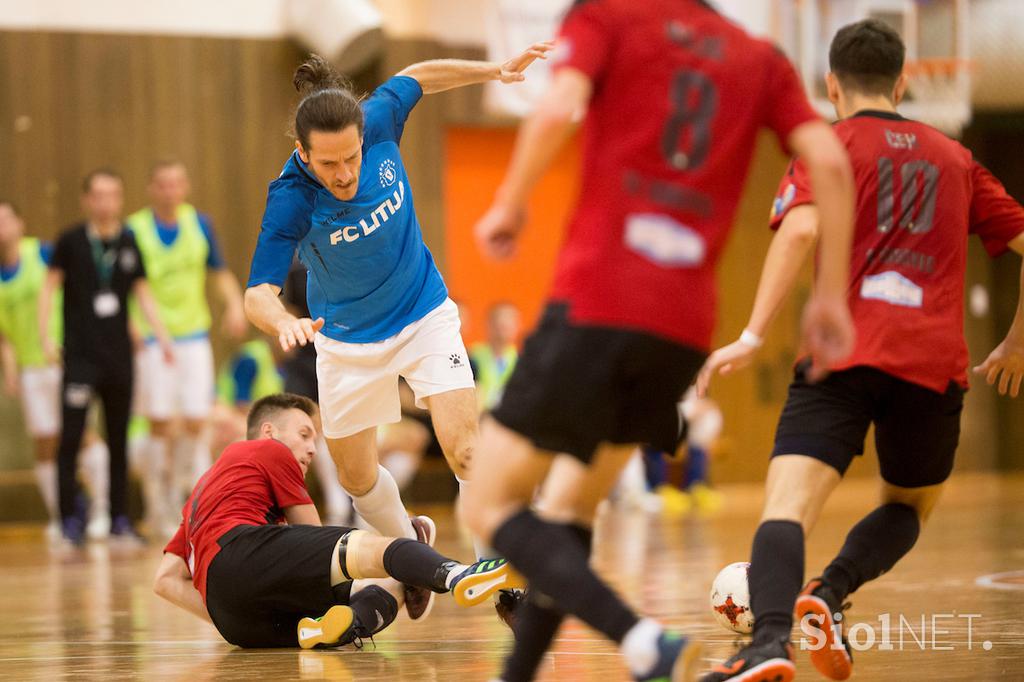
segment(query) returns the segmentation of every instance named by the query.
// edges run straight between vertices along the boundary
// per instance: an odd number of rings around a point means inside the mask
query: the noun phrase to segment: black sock
[[[790,636],[796,599],[802,587],[804,568],[804,534],[800,524],[790,521],[774,520],[763,522],[758,528],[754,538],[749,571],[749,584],[751,599],[751,608],[755,617],[754,642],[758,644]]]
[[[350,596],[349,605],[355,614],[356,622],[356,634],[360,637],[369,637],[382,630],[394,621],[398,612],[397,600],[383,588],[378,585],[371,585]]]
[[[494,534],[493,545],[528,580],[530,587],[552,597],[560,609],[579,618],[617,643],[621,643],[626,634],[640,619],[589,568],[589,554],[577,540],[573,532],[563,525],[543,521],[529,510],[523,510],[506,521]]]
[[[824,571],[823,578],[836,594],[840,601],[865,583],[878,577],[892,568],[915,544],[920,532],[920,522],[916,510],[906,505],[895,503],[881,506],[870,513],[850,531],[839,554]]]
[[[383,557],[383,565],[388,574],[400,582],[415,587],[426,588],[439,593],[447,592],[446,579],[451,568],[458,563],[439,554],[427,544],[407,538],[401,538],[394,541],[386,548]]]
[[[552,600],[531,588],[525,601],[519,605],[515,623],[515,643],[512,652],[506,659],[502,677],[503,682],[528,682],[534,678],[544,654],[550,646],[565,619],[565,614],[555,606]],[[589,555],[592,543],[592,530],[578,525],[569,525],[568,528],[582,544]]]

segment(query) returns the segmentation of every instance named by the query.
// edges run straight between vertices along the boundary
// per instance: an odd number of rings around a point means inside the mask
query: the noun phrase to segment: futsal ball
[[[716,621],[728,630],[742,634],[752,633],[754,618],[750,605],[750,597],[748,580],[749,562],[737,562],[727,566],[720,571],[713,582],[710,594],[710,605]]]

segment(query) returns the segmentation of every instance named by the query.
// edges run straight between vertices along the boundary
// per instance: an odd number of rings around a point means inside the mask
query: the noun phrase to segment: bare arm
[[[54,364],[60,361],[59,350],[55,342],[51,337],[49,332],[54,296],[57,289],[63,284],[64,274],[62,270],[55,268],[49,268],[40,291],[38,302],[38,320],[40,338],[47,361]]]
[[[2,364],[2,368],[4,380],[4,391],[8,396],[13,397],[18,394],[19,385],[18,378],[19,371],[13,345],[0,333],[0,364]]]
[[[154,581],[154,591],[158,596],[208,622],[212,623],[211,619],[201,596],[194,585],[188,567],[183,558],[167,551],[163,556]]]
[[[296,505],[284,508],[283,511],[286,519],[289,525],[311,525],[318,526],[322,525],[317,509],[313,504],[305,504],[303,505]]]
[[[792,290],[801,269],[816,241],[818,233],[818,211],[814,205],[807,204],[795,207],[787,213],[770,245],[764,264],[753,308],[742,338],[711,353],[698,376],[696,385],[698,396],[705,396],[711,380],[715,374],[726,375],[750,365],[760,346],[760,340]]]
[[[288,351],[298,346],[304,346],[314,341],[315,335],[324,325],[323,317],[313,320],[306,318],[298,318],[287,310],[279,297],[281,287],[265,283],[246,288],[244,296],[244,308],[246,316],[258,328],[267,334],[277,338],[283,350]]]
[[[814,121],[797,127],[791,134],[788,141],[791,147],[800,157],[808,170],[819,217],[820,248],[815,291],[805,311],[803,325],[804,343],[812,358],[811,378],[821,378],[829,365],[844,359],[853,349],[854,331],[846,297],[854,222],[855,192],[852,169],[843,144],[829,125],[821,121]]]
[[[418,81],[424,94],[432,94],[460,87],[496,80],[506,83],[522,81],[525,77],[522,72],[534,61],[539,58],[546,58],[545,54],[552,48],[552,43],[542,42],[533,45],[521,54],[503,63],[495,62],[448,59],[433,60],[417,63],[405,68],[397,75],[410,77]]]
[[[220,299],[225,307],[224,312],[223,329],[227,335],[235,339],[240,339],[245,335],[247,326],[243,304],[242,292],[238,282],[233,273],[227,267],[212,272],[212,282]]]
[[[985,376],[988,384],[993,386],[999,378],[998,390],[1001,395],[1019,396],[1024,374],[1024,259],[1022,262],[1017,306],[1014,318],[1006,337],[990,354],[982,364],[974,368],[975,373]],[[1010,248],[1020,254],[1024,255],[1024,233],[1009,243]]]
[[[173,349],[170,337],[160,317],[157,304],[151,293],[147,280],[141,277],[136,279],[132,287],[132,291],[146,320],[153,332],[163,352],[165,360],[169,362],[173,362]]]
[[[504,179],[488,212],[476,225],[476,235],[482,249],[492,257],[505,258],[514,252],[515,242],[525,222],[525,210],[530,193],[552,161],[575,129],[578,115],[585,110],[592,92],[592,83],[586,75],[574,68],[564,68],[557,73],[553,82],[533,113],[521,125],[511,160]]]

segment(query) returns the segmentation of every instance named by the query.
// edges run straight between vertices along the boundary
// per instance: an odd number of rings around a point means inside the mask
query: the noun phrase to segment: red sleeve
[[[789,137],[793,130],[802,124],[821,119],[808,100],[806,92],[801,81],[792,64],[782,51],[772,45],[766,67],[765,94],[767,98],[764,125],[774,131],[783,149],[790,153],[788,143]]]
[[[269,484],[274,501],[281,509],[293,506],[313,503],[306,487],[302,471],[292,452],[284,445],[276,441],[268,441],[268,445],[260,458],[266,468]]]
[[[185,525],[183,521],[175,534],[165,547],[163,553],[171,553],[176,555],[187,561],[187,549],[185,539]]]
[[[552,69],[557,70],[564,67],[572,67],[584,73],[593,81],[598,80],[608,63],[614,34],[607,9],[602,9],[602,3],[591,2],[570,10],[560,29],[557,46],[552,59]]]
[[[973,162],[971,171],[972,181],[972,193],[970,209],[970,232],[978,234],[989,254],[994,257],[1006,252],[1008,243],[1024,232],[1024,208],[1008,194],[1002,184],[985,168],[977,162]]]
[[[797,206],[814,203],[808,174],[804,165],[798,159],[794,159],[789,165],[773,201],[770,215],[769,226],[773,231],[778,229],[789,210]]]

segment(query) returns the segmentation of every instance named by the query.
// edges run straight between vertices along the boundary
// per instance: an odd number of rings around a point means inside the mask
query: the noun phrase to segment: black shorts
[[[855,456],[862,455],[868,427],[874,422],[876,446],[882,478],[892,485],[911,488],[935,485],[944,482],[952,471],[959,436],[964,390],[952,380],[944,394],[903,380],[872,367],[856,367],[830,374],[825,380],[811,385],[806,379],[807,362],[797,366],[777,429],[772,456],[795,454],[810,456],[832,466],[843,476]]]
[[[231,644],[249,648],[298,647],[296,627],[302,617],[318,617],[335,604],[347,604],[352,582],[347,582],[332,589],[330,578],[331,560],[338,540],[352,529],[340,527],[273,525],[253,526],[241,525],[227,532],[217,541],[221,548],[210,564],[207,575],[207,609],[218,631]]]
[[[310,345],[298,348],[293,356],[284,361],[282,365],[282,370],[284,377],[284,391],[306,397],[318,403],[319,399],[316,372],[316,353],[314,348]]]
[[[574,325],[569,320],[566,304],[549,304],[536,330],[530,335],[493,416],[498,422],[531,440],[536,447],[549,451],[569,453],[588,464],[600,442],[643,444],[674,452],[682,428],[677,404],[706,358],[702,352],[647,333],[607,327]]]

